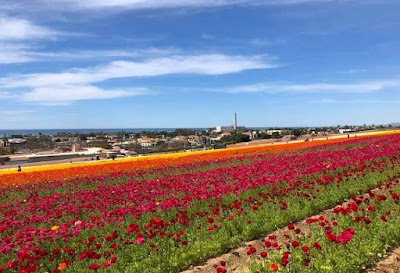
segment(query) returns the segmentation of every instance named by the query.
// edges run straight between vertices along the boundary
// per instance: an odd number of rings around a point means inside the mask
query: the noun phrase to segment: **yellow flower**
[[[58,229],[59,228],[56,224],[55,226],[51,227],[51,231],[52,229],[53,231]]]

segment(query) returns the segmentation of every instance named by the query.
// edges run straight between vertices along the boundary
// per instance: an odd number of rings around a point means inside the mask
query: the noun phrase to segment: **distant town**
[[[45,135],[41,133],[24,135],[5,135],[0,140],[0,165],[12,165],[28,163],[36,163],[50,161],[68,161],[73,162],[106,159],[115,159],[123,157],[140,156],[156,153],[168,153],[182,151],[189,151],[224,148],[242,143],[258,144],[298,140],[309,141],[317,137],[327,137],[340,134],[352,134],[376,130],[392,130],[398,127],[398,124],[388,125],[337,126],[325,127],[281,128],[269,128],[263,129],[247,128],[243,126],[236,126],[236,116],[234,125],[226,126],[218,126],[208,129],[178,129],[167,131],[154,131],[130,132],[126,131],[81,133],[61,132],[51,135]]]

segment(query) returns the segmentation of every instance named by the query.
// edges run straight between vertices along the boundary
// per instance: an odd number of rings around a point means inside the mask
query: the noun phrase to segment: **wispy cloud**
[[[0,41],[19,41],[35,39],[52,38],[60,34],[60,33],[45,27],[39,26],[27,20],[18,18],[11,17],[4,15],[0,15]]]
[[[345,100],[327,99],[323,99],[321,100],[316,100],[310,102],[319,104],[321,103],[332,104],[400,104],[400,100],[389,100],[369,99],[361,99]]]
[[[13,95],[9,92],[1,92],[0,90],[0,99],[7,99],[12,98],[15,96]]]
[[[240,72],[245,70],[274,68],[279,66],[273,59],[267,56],[230,56],[218,54],[210,54],[208,55],[174,56],[170,57],[155,58],[140,62],[128,61],[115,61],[103,66],[75,69],[60,73],[47,73],[22,75],[0,78],[0,87],[7,88],[30,87],[30,88],[51,86],[66,85],[85,84],[105,81],[109,79],[139,77],[152,77],[165,75],[178,74],[220,75]]]
[[[349,69],[347,70],[341,71],[334,73],[337,74],[356,74],[368,72],[367,71],[366,69]]]
[[[201,36],[202,39],[211,40],[215,39],[215,37],[214,36],[209,34],[203,33]]]
[[[229,93],[270,93],[268,94],[287,93],[299,94],[306,93],[365,93],[376,92],[384,89],[390,87],[395,87],[400,86],[400,80],[390,80],[388,81],[375,81],[355,83],[314,83],[304,84],[282,83],[262,83],[250,85],[246,85],[227,88],[222,89],[221,91]]]
[[[24,102],[35,103],[43,105],[68,105],[75,101],[86,100],[97,100],[112,99],[124,97],[147,95],[154,94],[152,91],[145,88],[138,88],[123,90],[125,89],[118,89],[106,90],[93,86],[81,86],[77,85],[75,86],[68,86],[46,87],[35,88],[31,91],[22,94],[18,99]]]
[[[325,104],[337,103],[337,100],[332,99],[328,99],[327,98],[323,99],[317,102],[320,103],[327,103]]]
[[[45,73],[18,75],[2,78],[0,78],[0,88],[6,91],[3,95],[4,99],[11,97],[17,100],[25,102],[36,103],[44,105],[68,105],[75,101],[82,100],[105,99],[110,99],[122,97],[155,94],[152,91],[145,88],[123,89],[102,89],[94,85],[110,79],[139,77],[153,77],[165,75],[178,74],[219,75],[224,74],[235,73],[251,69],[260,69],[273,68],[278,66],[273,59],[267,56],[230,56],[218,54],[210,54],[208,55],[197,55],[183,56],[179,55],[170,57],[153,58],[139,62],[131,61],[114,61],[102,66],[72,69],[61,73]],[[11,95],[11,91],[12,91],[19,95]]]
[[[1,116],[14,117],[24,115],[35,112],[35,110],[2,110],[1,112],[0,110],[0,114]]]
[[[142,9],[172,8],[188,8],[211,7],[231,6],[236,5],[236,6],[251,5],[290,5],[313,2],[327,2],[338,1],[336,0],[144,0],[115,0],[111,1],[107,0],[94,0],[90,1],[70,0],[58,0],[57,2],[61,5],[68,6],[75,9],[80,8],[119,8]]]
[[[140,58],[140,59],[154,57],[167,56],[180,53],[180,50],[175,48],[158,48],[113,50],[77,50],[54,52],[37,51],[36,48],[30,47],[26,45],[18,43],[11,44],[7,43],[0,43],[0,63],[6,64],[34,62],[47,62],[64,61],[69,62],[83,60],[98,61],[123,58],[127,59]]]
[[[21,63],[30,62],[34,60],[31,55],[27,52],[25,50],[23,46],[14,45],[8,44],[0,43],[0,64],[6,64]]]
[[[58,31],[46,27],[40,26],[28,20],[9,16],[0,13],[0,63],[3,64],[20,63],[38,61],[46,59],[47,61],[50,56],[54,58],[61,58],[65,53],[61,54],[55,53],[48,53],[38,52],[35,45],[39,42],[45,40],[55,40],[62,36],[80,36],[85,34],[77,33],[70,33]]]
[[[257,38],[250,40],[250,44],[254,46],[260,47],[267,46],[281,45],[285,43],[286,42],[282,39],[272,39],[260,38]]]

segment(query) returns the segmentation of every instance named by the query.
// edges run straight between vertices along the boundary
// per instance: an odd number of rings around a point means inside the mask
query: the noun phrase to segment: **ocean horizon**
[[[47,135],[54,135],[60,133],[67,133],[71,134],[76,133],[84,134],[95,133],[111,133],[122,132],[122,131],[130,133],[139,133],[145,131],[155,132],[164,131],[174,131],[177,129],[205,130],[207,130],[214,127],[204,128],[189,128],[177,127],[175,128],[89,128],[73,129],[75,128],[67,129],[0,129],[0,137],[16,135],[21,135],[25,136],[30,135],[40,135],[38,134]],[[249,127],[247,129],[264,129],[267,127]]]
[[[54,135],[60,133],[67,133],[71,134],[76,133],[86,134],[91,133],[114,133],[123,131],[125,132],[136,133],[144,131],[149,131],[153,132],[162,131],[173,131],[177,129],[182,129],[203,130],[207,130],[210,128],[180,128],[175,128],[85,128],[77,129],[73,128],[67,129],[0,129],[0,137],[15,135],[37,135],[41,134],[46,135]]]

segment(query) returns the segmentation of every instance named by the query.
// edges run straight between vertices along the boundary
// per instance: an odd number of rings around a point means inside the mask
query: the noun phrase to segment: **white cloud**
[[[367,99],[363,99],[345,100],[341,100],[325,99],[321,99],[323,100],[319,100],[311,101],[311,103],[316,103],[339,104],[400,104],[400,101],[398,100],[387,100]]]
[[[215,39],[214,38],[214,36],[209,34],[203,33],[201,36],[202,39],[211,40]]]
[[[61,36],[80,36],[84,34],[55,31],[49,28],[37,25],[28,20],[24,19],[7,16],[0,13],[0,64],[23,63],[43,60],[51,57],[59,59],[64,55],[63,54],[53,53],[47,53],[37,52],[33,46],[37,41],[55,39]]]
[[[74,9],[85,8],[99,9],[104,8],[118,8],[141,9],[171,8],[188,8],[211,7],[217,7],[237,5],[285,5],[298,4],[312,2],[331,2],[336,0],[93,0],[89,1],[73,0],[58,0],[57,2],[63,6],[67,6]]]
[[[36,112],[33,110],[3,110],[1,111],[0,112],[0,116],[4,116],[13,117],[24,115],[26,114]]]
[[[389,87],[393,87],[400,86],[400,81],[396,80],[391,81],[375,81],[356,83],[317,83],[303,84],[281,83],[264,83],[249,85],[240,86],[229,88],[225,88],[221,90],[229,93],[267,93],[271,94],[282,93],[292,93],[296,94],[309,93],[363,93],[376,92],[384,89]]]
[[[4,92],[0,91],[0,99],[9,99],[15,97],[9,92]]]
[[[267,46],[280,45],[285,43],[285,41],[281,39],[270,39],[260,38],[256,38],[251,40],[250,39],[250,44],[254,46],[262,47],[263,46]]]
[[[230,56],[218,54],[209,54],[207,55],[200,55],[178,56],[155,58],[140,62],[128,61],[115,61],[104,66],[76,69],[60,73],[47,73],[22,75],[0,78],[0,87],[5,88],[29,87],[31,88],[66,85],[84,85],[90,83],[101,82],[109,79],[139,77],[149,77],[176,74],[222,75],[221,74],[235,73],[251,69],[262,69],[279,67],[267,56],[255,56],[251,57],[243,56]]]
[[[93,86],[81,86],[77,85],[75,86],[72,85],[68,86],[44,87],[36,88],[19,96],[19,100],[26,102],[42,104],[43,105],[68,105],[75,101],[84,100],[95,100],[112,99],[117,98],[134,96],[147,95],[152,94],[152,92],[145,88],[128,89],[126,90],[122,89],[118,89],[106,90]]]
[[[145,58],[161,56],[166,56],[179,53],[180,49],[170,48],[157,48],[122,50],[83,50],[52,52],[35,51],[35,49],[20,43],[0,43],[0,64],[22,63],[31,62],[43,62],[66,61],[87,60],[98,61],[108,59],[115,59],[123,57],[128,58]]]
[[[17,100],[25,102],[36,103],[44,105],[68,105],[75,101],[82,100],[105,99],[109,99],[122,97],[154,94],[150,90],[143,88],[139,88],[126,90],[115,89],[107,90],[94,86],[93,84],[105,81],[111,79],[137,77],[152,77],[165,75],[178,74],[218,75],[231,73],[235,73],[251,69],[261,69],[277,67],[273,60],[267,56],[255,56],[251,57],[241,56],[230,56],[218,54],[209,54],[207,55],[199,55],[163,57],[149,59],[141,62],[129,61],[114,61],[102,66],[83,68],[77,68],[67,71],[59,73],[45,73],[18,75],[2,78],[0,78],[0,88],[6,91],[13,90],[17,95],[11,96],[10,92],[4,93],[5,97],[12,97]]]
[[[357,74],[367,72],[367,70],[365,69],[349,69],[347,70],[336,72],[336,74]]]
[[[50,29],[36,25],[29,21],[24,19],[9,17],[5,15],[0,15],[0,41],[18,41],[35,39],[52,38],[59,34],[59,33]]]
[[[29,47],[23,44],[19,43],[12,43],[0,42],[0,64],[22,63],[26,62],[30,62],[34,60],[34,59],[28,51],[29,51]]]
[[[333,99],[323,99],[318,102],[320,103],[328,103],[326,104],[336,103],[337,101]]]

